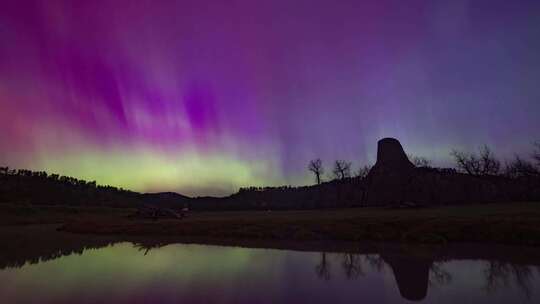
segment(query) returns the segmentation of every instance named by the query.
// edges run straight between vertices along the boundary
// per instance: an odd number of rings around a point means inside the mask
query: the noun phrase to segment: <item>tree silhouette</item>
[[[504,169],[504,175],[510,178],[527,178],[540,176],[540,170],[533,165],[530,161],[523,159],[519,156],[517,154],[511,162],[507,162]]]
[[[359,277],[359,276],[363,276],[364,274],[362,267],[362,263],[361,256],[356,254],[347,253],[343,255],[343,258],[342,265],[346,278],[349,279],[355,279]]]
[[[370,171],[372,166],[368,165],[366,165],[364,166],[359,168],[357,172],[356,170],[355,176],[360,178],[362,179],[366,178]]]
[[[379,255],[375,255],[370,254],[366,255],[365,255],[364,259],[370,266],[378,272],[380,272],[384,271],[385,265],[386,265],[383,258]]]
[[[431,168],[432,166],[432,162],[428,159],[425,157],[420,156],[408,155],[408,156],[410,160],[416,167],[427,168]]]
[[[493,292],[502,287],[508,287],[512,281],[528,298],[530,298],[533,290],[532,281],[533,274],[532,270],[529,266],[512,264],[495,261],[488,262],[487,268],[484,271],[486,282],[485,290],[489,292]]]
[[[0,202],[21,203],[27,204],[46,205],[106,206],[115,207],[135,207],[141,202],[138,193],[133,192],[109,186],[97,186],[95,181],[89,182],[84,180],[66,176],[60,176],[57,174],[49,174],[44,171],[34,171],[23,169],[13,170],[6,167],[0,167],[0,175],[1,179],[0,186]]]
[[[458,169],[472,175],[479,175],[480,173],[480,163],[476,155],[472,154],[468,154],[464,152],[456,151],[458,150],[454,150],[450,153],[454,158],[456,162]]]
[[[480,154],[478,155],[474,153],[467,153],[454,150],[451,153],[455,160],[458,168],[462,171],[472,175],[497,175],[500,170],[500,161],[496,159],[489,147],[485,145],[479,149]]]
[[[321,175],[324,174],[324,169],[322,164],[322,160],[318,158],[319,159],[311,160],[308,166],[308,170],[312,172],[315,175],[317,184],[320,184],[321,182]]]
[[[538,141],[534,143],[535,149],[533,153],[533,158],[535,159],[537,167],[539,167],[540,169],[540,141]]]
[[[495,175],[499,173],[500,169],[500,161],[496,159],[494,155],[491,151],[488,146],[484,145],[480,150],[480,157],[482,170],[482,174],[485,175]]]
[[[330,275],[330,263],[327,259],[326,254],[326,252],[322,252],[321,255],[321,259],[320,263],[316,266],[315,270],[319,278],[321,278],[325,280],[330,280],[331,276]]]
[[[347,178],[351,176],[351,162],[349,162],[342,160],[336,160],[334,164],[333,173],[337,180],[338,179],[343,179]]]
[[[428,283],[430,285],[439,286],[443,286],[448,284],[452,281],[452,277],[450,273],[444,269],[443,264],[438,262],[434,262],[430,267]]]

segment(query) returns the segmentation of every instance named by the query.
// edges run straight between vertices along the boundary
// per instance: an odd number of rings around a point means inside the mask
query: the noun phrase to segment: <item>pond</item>
[[[144,245],[136,242],[92,241],[82,247],[67,239],[61,247],[53,241],[42,243],[36,238],[33,243],[10,243],[25,248],[3,251],[0,255],[0,297],[2,303],[359,303],[492,303],[540,303],[540,262],[529,253],[507,258],[505,253],[495,254],[488,248],[483,259],[468,250],[455,250],[451,253],[440,254],[429,250],[391,246],[386,251],[349,253],[345,252],[305,251],[185,244]],[[519,248],[509,248],[513,250],[524,252]]]

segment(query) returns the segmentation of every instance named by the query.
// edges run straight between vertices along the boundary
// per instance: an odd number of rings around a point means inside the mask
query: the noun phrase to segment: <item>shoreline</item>
[[[288,241],[293,242],[304,241],[327,242],[337,241],[388,242],[435,244],[458,243],[490,243],[535,246],[540,246],[540,203],[511,203],[444,207],[408,210],[399,210],[376,208],[366,208],[308,211],[252,212],[208,213],[193,214],[182,220],[150,220],[110,219],[74,220],[65,223],[60,229],[72,233],[101,235],[171,237],[188,239],[231,240]]]
[[[395,257],[407,257],[411,259],[430,261],[461,260],[490,260],[504,263],[509,262],[517,264],[540,265],[540,246],[520,246],[503,244],[469,243],[462,242],[439,244],[426,244],[397,242],[339,241],[294,241],[270,239],[265,240],[257,239],[218,239],[214,238],[144,235],[111,235],[79,234],[58,230],[61,225],[49,224],[38,224],[22,226],[5,226],[0,229],[0,240],[11,245],[0,255],[3,267],[19,267],[30,261],[45,260],[74,252],[80,253],[86,249],[99,248],[125,242],[131,243],[139,248],[148,251],[175,244],[206,246],[220,246],[267,250],[281,250],[305,252],[316,252],[334,254],[382,255],[388,258]],[[41,238],[36,239],[36,233],[43,233]]]
[[[359,241],[355,242],[339,241],[298,241],[243,239],[218,239],[170,236],[115,235],[77,234],[58,230],[59,225],[47,224],[20,226],[5,226],[0,229],[0,241],[11,244],[0,255],[0,269],[18,267],[75,253],[80,254],[85,250],[102,248],[116,244],[126,242],[146,252],[168,246],[181,245],[206,246],[219,246],[267,250],[280,250],[304,252],[314,252],[324,254],[336,254],[378,256],[388,261],[404,259],[417,262],[422,261],[430,263],[452,260],[487,260],[505,264],[509,263],[519,265],[533,265],[540,266],[540,247],[498,244],[468,243],[424,244],[396,242],[371,242]],[[39,238],[34,237],[39,233],[43,235]]]

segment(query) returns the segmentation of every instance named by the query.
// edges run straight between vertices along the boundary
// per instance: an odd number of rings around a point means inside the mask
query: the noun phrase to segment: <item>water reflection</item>
[[[331,276],[330,275],[330,263],[327,258],[327,253],[322,251],[321,256],[321,260],[319,264],[315,267],[315,271],[317,275],[321,278],[325,280],[330,280]]]
[[[359,254],[345,253],[347,254],[342,254],[342,265],[345,275],[348,279],[356,279],[360,276],[361,276],[365,275],[362,269],[362,256],[358,255]]]
[[[443,286],[451,283],[452,279],[450,272],[446,270],[443,262],[438,262],[407,256],[392,256],[365,254],[344,253],[339,255],[341,259],[342,270],[345,277],[349,280],[354,280],[365,276],[365,271],[366,265],[370,272],[376,272],[380,273],[384,271],[385,266],[389,266],[393,274],[400,293],[403,298],[413,301],[421,300],[425,298],[428,290],[428,286]],[[331,276],[330,263],[326,253],[322,251],[320,262],[316,265],[315,270],[320,279],[326,280],[330,280]],[[498,272],[497,276],[506,276],[507,272]]]
[[[493,261],[487,262],[487,266],[485,270],[486,283],[485,288],[488,292],[494,292],[500,289],[508,287],[513,281],[516,286],[522,290],[525,295],[529,298],[531,297],[533,285],[534,268],[526,265],[517,265],[508,263]]]
[[[342,260],[341,264],[344,276],[351,281],[365,275],[364,268],[367,266],[371,272],[383,272],[387,265],[392,271],[401,296],[407,300],[416,301],[422,300],[426,297],[429,287],[442,287],[452,283],[452,273],[447,269],[446,263],[428,260],[411,256],[364,255],[350,253],[340,254]],[[522,265],[496,261],[482,261],[483,267],[484,290],[489,293],[495,293],[499,290],[509,289],[512,285],[519,289],[526,298],[531,299],[534,283],[538,284],[540,273],[540,266]],[[322,252],[320,262],[315,267],[316,273],[320,279],[327,280],[331,278],[330,261],[327,257],[327,253]]]
[[[22,233],[0,231],[0,241],[8,245],[0,254],[0,295],[4,303],[85,303],[107,302],[124,303],[302,303],[340,303],[359,302],[396,303],[414,301],[429,303],[454,303],[458,302],[487,303],[538,303],[540,280],[538,249],[505,247],[493,247],[476,251],[466,247],[409,247],[398,245],[386,245],[382,247],[357,247],[352,250],[317,250],[327,246],[315,245],[307,251],[297,251],[197,245],[172,244],[168,241],[131,240],[127,243],[117,240],[58,233],[35,238],[37,231]]]

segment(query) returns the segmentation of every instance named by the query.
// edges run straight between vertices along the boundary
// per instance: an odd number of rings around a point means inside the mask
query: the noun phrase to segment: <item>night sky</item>
[[[540,138],[540,0],[511,1],[507,0],[345,1],[328,0],[220,1],[17,1],[3,0],[0,11],[0,165],[59,173],[140,191],[175,191],[191,195],[224,195],[250,185],[312,184],[313,180],[306,168],[308,160],[319,157],[328,165],[335,159],[349,159],[356,166],[375,162],[376,140],[387,136],[399,138],[408,153],[428,157],[437,165],[449,165],[451,149],[473,150],[482,144],[489,144],[500,158],[512,157],[513,153],[528,153],[532,142]]]

